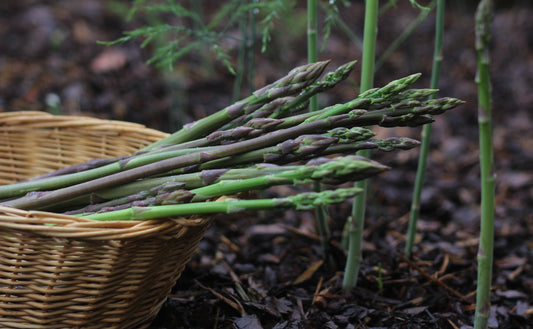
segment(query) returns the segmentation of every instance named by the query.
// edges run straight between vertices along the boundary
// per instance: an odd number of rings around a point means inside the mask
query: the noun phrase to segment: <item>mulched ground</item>
[[[409,260],[402,257],[418,151],[372,155],[394,169],[372,181],[365,230],[364,259],[357,287],[346,294],[342,289],[342,274],[345,257],[341,233],[351,205],[347,203],[330,208],[331,260],[324,263],[312,213],[288,211],[218,217],[202,242],[198,251],[150,328],[467,328],[472,325],[475,299],[477,237],[479,229],[479,181],[473,16],[474,6],[471,2],[450,2],[447,13],[441,95],[457,97],[467,101],[465,105],[436,120],[414,258]],[[208,69],[192,58],[179,63],[174,71],[163,73],[145,64],[150,49],[142,50],[135,44],[107,47],[96,44],[95,40],[113,40],[136,25],[136,21],[126,22],[104,1],[54,1],[9,0],[0,2],[0,110],[54,110],[51,101],[59,96],[61,114],[80,114],[138,122],[160,130],[171,131],[182,124],[230,104],[233,79],[222,66],[217,64]],[[495,162],[498,173],[494,277],[490,326],[494,328],[533,328],[533,174],[533,132],[531,128],[533,97],[530,90],[533,85],[533,9],[527,1],[498,2],[494,25],[494,47],[492,54]],[[432,56],[433,21],[431,16],[377,69],[375,85],[382,85],[392,79],[416,72],[425,73],[418,86],[427,86]],[[290,68],[305,62],[305,38],[295,39],[278,32],[270,56],[257,56],[255,84],[260,86],[281,76]],[[382,53],[419,12],[403,1],[380,18],[378,53]],[[334,33],[320,58],[333,60],[332,66],[360,57],[360,50],[338,33]],[[360,36],[362,28],[363,6],[358,2],[342,12],[349,26]],[[420,129],[378,129],[380,135],[397,135],[419,138]],[[353,91],[348,83],[326,100],[332,102],[353,97]],[[356,84],[359,72],[354,72],[352,82]],[[271,193],[286,193],[282,188]]]

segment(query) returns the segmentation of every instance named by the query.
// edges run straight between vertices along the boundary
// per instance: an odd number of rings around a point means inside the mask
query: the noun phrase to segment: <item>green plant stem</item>
[[[337,104],[315,112],[308,118],[306,118],[304,122],[308,122],[314,120],[327,117],[338,114],[345,113],[347,108],[354,109],[365,109],[374,111],[394,104],[395,107],[399,107],[403,100],[408,101],[408,104],[403,104],[409,106],[415,105],[411,101],[415,100],[412,93],[405,90],[416,81],[420,76],[420,74],[413,74],[406,77],[392,81],[382,88],[367,89],[366,91],[362,91],[358,97],[349,102],[345,103],[344,107]],[[435,91],[427,89],[417,90],[423,95],[434,93]],[[415,96],[420,98],[420,95]]]
[[[308,60],[310,63],[318,61],[318,0],[308,0],[307,3],[308,25],[307,29],[308,47]],[[329,250],[328,242],[330,234],[327,221],[326,208],[318,206],[315,210],[316,224],[321,243],[322,250],[326,259],[329,258]],[[309,99],[309,111],[314,112],[318,110],[318,99],[316,94]],[[315,192],[320,192],[322,188],[320,182],[315,182],[313,187]]]
[[[220,130],[227,130],[232,128],[241,126],[255,118],[284,118],[294,113],[305,109],[308,104],[311,97],[332,88],[342,81],[346,79],[356,64],[356,61],[352,61],[340,66],[334,71],[327,74],[320,80],[303,89],[299,95],[275,99],[254,110],[254,112],[240,117],[223,126]]]
[[[347,291],[355,287],[357,283],[360,265],[362,261],[362,244],[365,213],[365,207],[367,184],[367,180],[363,180],[356,183],[356,187],[363,191],[355,197],[353,201],[352,218],[352,224],[349,229],[349,243],[348,256],[345,267],[345,271],[343,281],[343,289]],[[361,82],[360,93],[364,92],[373,87],[375,52],[375,47],[377,35],[377,27],[379,0],[366,0],[363,48],[362,65]],[[368,157],[371,153],[367,150],[357,152],[360,156]]]
[[[171,184],[177,187],[173,189],[166,188],[166,183],[147,192],[142,191],[135,194],[119,200],[113,200],[96,207],[89,207],[81,212],[92,211],[98,211],[105,207],[126,205],[131,207],[131,202],[136,201],[147,195],[153,196],[154,206],[165,202],[180,203],[205,201],[226,195],[231,195],[253,190],[262,190],[276,185],[297,184],[306,184],[315,181],[319,181],[336,185],[349,181],[353,181],[374,175],[390,168],[373,161],[354,156],[347,156],[327,160],[321,163],[309,163],[304,166],[296,166],[291,169],[266,175],[234,180],[224,180],[194,189],[188,190],[180,189],[176,182]],[[141,194],[141,198],[135,198],[137,194]],[[161,188],[166,189],[160,192]]]
[[[427,124],[423,126],[422,135],[422,143],[418,163],[418,167],[416,176],[410,212],[410,216],[408,226],[408,231],[404,253],[407,258],[411,256],[416,234],[417,223],[420,212],[420,202],[423,185],[425,178],[432,128],[432,124]],[[445,0],[437,0],[435,31],[435,39],[432,70],[430,88],[437,89],[440,75],[440,68],[442,61],[442,49],[444,26]],[[434,99],[435,94],[432,94],[429,99]]]
[[[145,191],[153,192],[152,190],[165,185],[172,184],[178,188],[190,190],[225,181],[249,179],[250,178],[271,175],[289,171],[297,170],[301,166],[277,166],[273,165],[265,166],[257,165],[252,167],[235,169],[208,169],[193,173],[143,179],[117,187],[112,188],[100,191],[78,198],[69,200],[65,206],[73,207],[89,204],[84,209],[68,212],[74,214],[82,212],[94,212],[98,211],[103,207],[126,203],[136,199],[131,195],[136,195]],[[97,205],[94,200],[99,200]]]
[[[289,208],[295,208],[299,210],[311,209],[319,205],[324,205],[342,202],[346,199],[352,197],[361,191],[356,188],[345,188],[329,191],[323,191],[319,193],[302,193],[298,195],[281,198],[250,200],[241,200],[229,198],[221,201],[188,203],[184,204],[144,207],[132,207],[127,209],[82,216],[85,218],[96,220],[110,221],[121,220],[142,220],[164,218],[215,213],[232,213],[249,210],[259,210]]]
[[[199,172],[164,176],[163,177],[147,178],[117,187],[100,191],[75,199],[70,199],[64,204],[56,205],[59,207],[72,208],[86,204],[90,204],[86,211],[96,211],[93,200],[100,202],[122,198],[127,202],[133,201],[130,196],[144,191],[148,191],[164,184],[181,184],[181,188],[189,190],[224,181],[239,180],[297,170],[299,166],[289,165],[278,166],[272,165],[258,165],[246,168],[236,169],[203,169],[212,167],[225,168],[252,163],[264,162],[273,162],[276,153],[280,154],[287,151],[287,147],[281,146],[277,146],[254,151],[247,155],[232,157],[226,162],[219,162],[217,166],[208,162],[201,166]],[[375,148],[385,151],[391,151],[395,149],[410,149],[419,145],[417,141],[407,138],[398,138],[392,137],[382,140],[366,140],[367,136],[363,139],[357,142],[357,137],[343,143],[346,144],[334,144],[324,149],[327,144],[313,146],[313,143],[305,143],[293,150],[297,153],[303,153],[308,152],[315,157],[333,154],[354,154],[358,149]],[[296,140],[283,142],[296,145],[302,141]],[[300,159],[305,157],[294,155]],[[364,178],[360,176],[353,180]],[[320,139],[318,144],[323,144]],[[105,203],[102,207],[109,205]],[[280,155],[280,160],[284,159]],[[113,200],[112,204],[117,203]]]
[[[478,252],[478,275],[474,329],[487,329],[491,309],[490,296],[492,277],[494,229],[495,185],[496,178],[493,165],[492,118],[491,89],[489,67],[489,43],[491,36],[491,29],[493,10],[492,0],[480,0],[476,14],[476,43],[478,70],[476,80],[478,87],[478,117],[480,152],[481,182],[481,209],[480,238]]]
[[[255,9],[252,8],[249,12],[249,35],[247,39],[246,47],[248,56],[248,81],[249,91],[252,93],[254,89],[255,71],[255,46],[256,24],[256,14]],[[250,3],[254,4],[254,0],[250,0]]]
[[[248,20],[246,16],[242,15],[239,20],[241,38],[239,41],[238,62],[235,79],[233,87],[233,102],[236,102],[240,97],[243,85],[243,80],[244,74],[246,70],[246,54],[247,50],[248,28]],[[241,5],[243,5],[249,1],[247,0],[240,0]]]
[[[365,149],[378,149],[386,151],[391,151],[397,149],[410,149],[419,145],[417,141],[411,139],[391,137],[385,140],[372,140],[332,145],[324,149],[322,148],[311,150],[306,146],[296,149],[290,153],[286,153],[286,148],[279,146],[275,146],[252,151],[247,153],[229,158],[219,159],[200,165],[199,169],[203,170],[208,169],[220,168],[244,165],[252,163],[261,162],[281,164],[307,159],[310,157],[324,156],[336,154],[353,154],[358,151]],[[287,141],[291,143],[294,141]]]
[[[307,28],[308,52],[308,62],[313,63],[318,61],[318,47],[317,43],[318,37],[317,31],[318,25],[318,0],[307,0],[307,13],[308,17],[307,22],[308,23]],[[318,110],[318,106],[317,97],[313,96],[310,100],[310,111],[314,111]]]
[[[330,184],[340,184],[346,181],[356,180],[376,174],[390,168],[373,161],[361,157],[351,156],[346,156],[333,159],[327,159],[323,163],[317,164],[309,163],[304,166],[299,166],[295,169],[269,175],[261,176],[240,180],[224,181],[191,190],[195,195],[191,201],[203,201],[215,197],[225,195],[230,195],[250,190],[264,189],[274,185],[289,184],[302,184],[314,181],[324,182]]]

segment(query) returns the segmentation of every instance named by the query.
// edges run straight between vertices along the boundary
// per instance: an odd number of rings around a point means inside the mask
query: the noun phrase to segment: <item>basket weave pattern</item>
[[[46,212],[21,210],[0,206],[0,328],[146,328],[156,315],[186,264],[190,259],[210,222],[209,218],[181,218],[141,221],[105,222]],[[166,135],[137,124],[80,117],[53,116],[38,112],[0,113],[0,149],[4,155],[0,163],[0,184],[6,184],[94,158],[126,155]]]

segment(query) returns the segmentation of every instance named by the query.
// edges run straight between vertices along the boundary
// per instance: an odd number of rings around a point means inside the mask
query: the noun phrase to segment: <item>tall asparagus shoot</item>
[[[407,239],[404,252],[405,256],[409,258],[411,254],[415,238],[418,218],[420,211],[420,204],[421,194],[425,177],[429,147],[432,130],[432,124],[427,124],[423,126],[422,135],[422,142],[418,162],[418,166],[413,194],[408,227]],[[437,89],[440,73],[440,68],[442,60],[442,48],[444,24],[445,0],[437,0],[435,31],[435,39],[432,72],[430,86],[431,89]],[[435,99],[435,94],[428,98]]]
[[[362,259],[362,238],[364,226],[365,207],[367,184],[367,180],[363,180],[356,183],[356,187],[361,188],[362,192],[355,197],[353,203],[352,216],[348,237],[349,243],[348,256],[345,267],[345,271],[343,281],[343,289],[349,290],[355,287],[357,283],[359,270]],[[362,64],[361,82],[360,91],[362,93],[372,88],[374,76],[375,48],[377,33],[377,27],[379,0],[366,0]],[[370,156],[370,151],[366,150],[358,151],[359,155],[366,157]]]
[[[313,63],[318,61],[318,31],[317,33],[318,25],[318,0],[307,0],[307,29],[308,51],[308,62]],[[317,206],[315,213],[318,231],[321,241],[321,246],[325,257],[328,258],[328,246],[327,242],[329,234],[325,209],[321,206]],[[309,111],[314,112],[318,110],[318,100],[316,94],[309,99]],[[319,182],[314,182],[314,188],[316,192],[320,191],[321,187]]]
[[[318,0],[307,0],[307,29],[308,51],[308,62],[313,63],[318,61],[318,52],[317,43],[318,37],[317,33],[318,19]],[[317,96],[310,97],[310,103],[309,105],[310,111],[314,111],[318,110]]]
[[[234,84],[233,87],[233,96],[232,98],[233,102],[238,101],[240,96],[244,81],[244,74],[246,71],[246,58],[248,38],[248,19],[246,15],[242,15],[239,20],[239,24],[241,35],[241,39],[239,40],[238,61],[238,66],[236,71]],[[240,0],[241,5],[246,5],[249,0]]]
[[[480,152],[481,182],[481,211],[480,238],[478,252],[478,273],[476,307],[474,325],[474,329],[484,329],[488,327],[488,320],[490,313],[490,293],[492,277],[494,226],[494,206],[496,177],[493,166],[492,124],[491,91],[489,68],[489,43],[491,36],[492,10],[492,0],[481,0],[476,11],[476,32],[477,70],[476,82],[478,86],[478,119]]]

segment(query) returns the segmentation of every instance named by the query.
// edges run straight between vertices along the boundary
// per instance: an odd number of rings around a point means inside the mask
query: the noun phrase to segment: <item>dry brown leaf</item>
[[[324,262],[322,259],[311,264],[309,268],[308,268],[293,281],[293,284],[297,285],[309,279],[320,267],[323,263]]]

